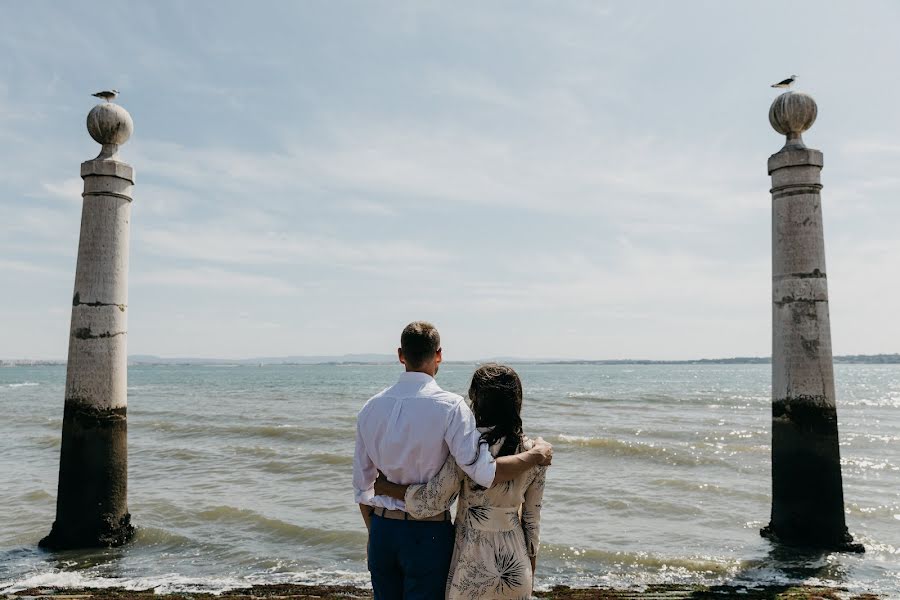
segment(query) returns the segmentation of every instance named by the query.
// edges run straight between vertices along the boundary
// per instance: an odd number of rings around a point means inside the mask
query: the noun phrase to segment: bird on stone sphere
[[[791,75],[790,77],[779,82],[771,85],[772,88],[790,88],[791,86],[797,78],[797,75]]]
[[[102,91],[92,94],[92,96],[100,98],[106,101],[106,102],[110,102],[118,96],[118,91],[114,89],[110,90],[106,90]]]

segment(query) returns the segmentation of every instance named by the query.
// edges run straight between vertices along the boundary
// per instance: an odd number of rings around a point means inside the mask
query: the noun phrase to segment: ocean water
[[[367,584],[364,528],[352,495],[351,471],[356,413],[366,398],[396,380],[397,366],[319,366],[245,367],[144,366],[129,368],[130,509],[138,531],[132,544],[116,549],[51,554],[35,547],[54,519],[65,367],[0,368],[0,440],[0,592],[45,585],[155,587],[158,591],[211,590],[268,582]],[[636,366],[537,365],[516,365],[525,385],[524,420],[527,434],[552,440],[556,452],[546,488],[538,584],[640,586],[651,583],[711,583],[812,582],[900,595],[900,366],[836,365],[846,513],[849,529],[867,548],[866,554],[799,555],[776,550],[757,534],[770,514],[770,371],[767,365]],[[464,393],[475,365],[445,363],[437,379],[445,389]]]

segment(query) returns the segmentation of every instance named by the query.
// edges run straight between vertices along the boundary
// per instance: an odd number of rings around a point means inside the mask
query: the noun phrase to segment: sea
[[[395,382],[400,368],[390,365],[183,366],[130,366],[129,371],[129,507],[137,532],[133,542],[121,548],[50,553],[36,547],[54,519],[65,380],[65,366],[18,366],[0,369],[0,593],[45,586],[85,586],[174,591],[219,591],[261,583],[368,584],[365,529],[352,495],[351,475],[356,413],[367,398]],[[776,548],[758,535],[770,512],[770,367],[766,365],[610,365],[517,364],[525,389],[523,416],[527,435],[547,438],[556,448],[544,498],[537,587],[558,585],[639,588],[655,583],[756,585],[776,583],[823,584],[900,599],[900,365],[835,365],[847,525],[866,554],[804,553]],[[442,387],[464,395],[476,364],[444,363],[437,378]]]

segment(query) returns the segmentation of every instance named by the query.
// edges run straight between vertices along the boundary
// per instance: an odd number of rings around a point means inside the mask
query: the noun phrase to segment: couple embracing
[[[552,447],[540,438],[533,441],[524,436],[521,419],[522,383],[513,369],[499,365],[484,365],[475,372],[468,394],[472,408],[458,395],[442,390],[434,380],[442,359],[439,333],[432,324],[414,321],[403,330],[398,356],[405,369],[398,382],[367,401],[358,416],[353,475],[354,492],[369,533],[368,564],[376,600],[408,600],[530,598],[539,545],[540,513],[546,469],[552,458]],[[458,498],[455,526],[451,520],[449,507]]]

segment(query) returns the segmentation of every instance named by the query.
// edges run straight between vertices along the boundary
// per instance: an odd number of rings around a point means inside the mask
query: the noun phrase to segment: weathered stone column
[[[768,114],[772,128],[788,137],[785,146],[768,160],[768,170],[772,180],[773,309],[773,356],[772,508],[770,524],[760,532],[764,536],[784,544],[827,549],[863,551],[862,545],[854,543],[846,527],[838,439],[820,191],[820,173],[823,163],[822,152],[805,147],[801,134],[812,126],[818,113],[816,103],[808,94],[787,92],[775,99]]]
[[[58,549],[121,545],[129,540],[134,531],[127,506],[127,287],[130,217],[134,176],[132,167],[118,159],[117,148],[128,140],[134,128],[129,113],[117,104],[106,102],[93,107],[88,116],[87,125],[91,137],[102,145],[102,152],[94,159],[81,164],[81,175],[84,180],[83,206],[72,309],[56,517],[50,534],[39,543],[42,547]]]

